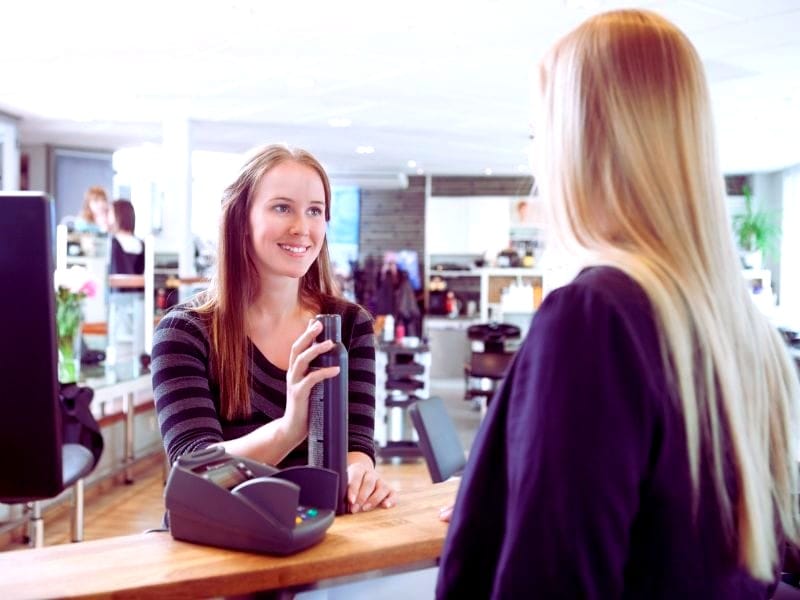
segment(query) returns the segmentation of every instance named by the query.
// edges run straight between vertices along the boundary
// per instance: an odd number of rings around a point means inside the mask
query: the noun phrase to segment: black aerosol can
[[[308,437],[309,465],[326,468],[337,472],[339,476],[339,493],[336,514],[342,514],[346,511],[348,426],[348,358],[347,351],[341,341],[341,317],[337,314],[322,314],[315,317],[323,326],[322,331],[316,338],[317,343],[330,339],[335,343],[331,349],[313,360],[311,364],[311,369],[337,366],[341,367],[338,376],[326,379],[312,388],[309,400],[309,432]]]

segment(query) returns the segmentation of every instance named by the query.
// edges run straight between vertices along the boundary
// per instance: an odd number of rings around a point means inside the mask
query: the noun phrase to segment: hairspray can
[[[341,341],[341,317],[337,314],[322,314],[315,317],[323,326],[322,332],[316,338],[317,343],[331,339],[335,344],[329,351],[316,357],[311,364],[311,369],[337,366],[341,367],[338,375],[324,380],[312,388],[309,400],[309,432],[308,437],[309,465],[326,468],[337,472],[339,476],[339,493],[336,514],[342,514],[346,511],[348,427],[348,353]]]

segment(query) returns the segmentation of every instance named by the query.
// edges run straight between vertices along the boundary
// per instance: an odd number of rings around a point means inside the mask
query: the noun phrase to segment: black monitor
[[[56,336],[53,277],[53,203],[46,194],[35,192],[0,192],[0,319],[0,501],[10,503],[53,497],[63,490],[61,421],[58,396]]]

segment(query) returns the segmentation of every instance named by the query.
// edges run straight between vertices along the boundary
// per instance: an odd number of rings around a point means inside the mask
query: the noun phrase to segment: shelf
[[[434,270],[430,272],[430,277],[436,277],[434,276],[445,277],[480,277],[480,272],[473,270]]]

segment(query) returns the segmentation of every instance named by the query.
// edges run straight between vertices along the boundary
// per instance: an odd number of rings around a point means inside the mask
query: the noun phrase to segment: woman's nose
[[[290,227],[290,233],[294,235],[303,235],[307,234],[309,230],[309,226],[305,215],[300,214],[292,220]]]

